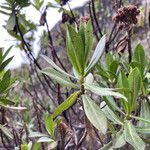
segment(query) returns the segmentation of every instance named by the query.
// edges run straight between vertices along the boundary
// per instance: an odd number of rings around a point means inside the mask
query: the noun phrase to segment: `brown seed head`
[[[114,22],[115,21],[116,23],[120,23],[126,25],[124,26],[128,26],[132,24],[136,24],[137,22],[137,14],[138,16],[140,12],[135,5],[127,5],[129,6],[124,6],[120,8],[117,10],[117,14],[112,18]]]
[[[89,16],[82,16],[80,19],[80,23],[87,23],[89,20],[90,19]]]

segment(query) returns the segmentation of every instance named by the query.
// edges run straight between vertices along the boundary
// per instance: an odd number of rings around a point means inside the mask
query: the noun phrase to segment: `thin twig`
[[[98,42],[100,39],[95,29],[93,16],[92,13],[91,7],[91,3],[90,2],[88,6],[89,8],[89,12],[91,20],[93,31],[95,36]]]
[[[91,0],[92,5],[92,9],[93,15],[97,28],[99,32],[101,38],[103,36],[102,31],[99,25],[96,15],[95,5],[94,0]]]

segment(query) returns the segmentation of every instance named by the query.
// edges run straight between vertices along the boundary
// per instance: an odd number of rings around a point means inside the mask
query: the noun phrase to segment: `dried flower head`
[[[82,16],[80,19],[80,23],[87,23],[89,21],[90,17],[88,16]]]
[[[135,5],[127,5],[129,6],[124,6],[120,8],[117,10],[117,14],[113,17],[113,19],[116,23],[120,23],[126,26],[128,26],[132,24],[136,24],[137,22],[137,14],[138,16],[140,12]]]

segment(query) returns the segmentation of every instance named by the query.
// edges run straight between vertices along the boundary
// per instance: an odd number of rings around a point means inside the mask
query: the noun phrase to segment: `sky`
[[[12,45],[14,45],[8,57],[14,56],[13,60],[11,62],[8,66],[9,69],[14,69],[22,66],[20,65],[28,63],[24,51],[20,51],[19,49],[15,47],[15,39],[11,37],[3,27],[3,25],[6,25],[6,20],[7,22],[8,16],[6,15],[4,15],[0,13],[0,47],[3,47],[4,49],[5,50],[11,46]],[[47,16],[47,20],[51,20],[49,21],[48,22],[50,30],[52,28],[53,28],[56,23],[60,20],[61,20],[61,13],[58,12],[58,9],[54,8],[50,8],[48,11]],[[33,21],[35,23],[39,23],[40,17],[41,14],[32,7],[34,6],[30,6],[24,9],[26,16],[27,20],[29,19]],[[37,56],[39,51],[39,47],[38,42],[39,41],[42,34],[43,27],[39,27],[37,32],[35,32],[35,41],[34,41],[32,49],[33,49],[35,56]],[[77,7],[82,6],[89,0],[70,0],[70,2],[69,3],[72,9],[76,8]],[[53,3],[55,1],[53,0],[44,0],[44,5],[46,5],[48,1]],[[0,0],[0,5],[6,1],[4,0]],[[67,10],[67,7],[66,8]]]

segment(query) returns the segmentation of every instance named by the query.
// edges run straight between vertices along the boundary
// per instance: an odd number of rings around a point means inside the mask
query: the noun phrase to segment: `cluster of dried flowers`
[[[87,14],[86,16],[82,16],[79,21],[81,22],[79,23],[87,23],[89,20],[90,18]]]
[[[137,16],[138,16],[140,12],[135,5],[130,5],[126,6],[123,6],[117,10],[117,14],[113,17],[113,20],[117,23],[121,23],[123,25],[128,26],[132,24],[136,24],[138,20],[137,21]]]

